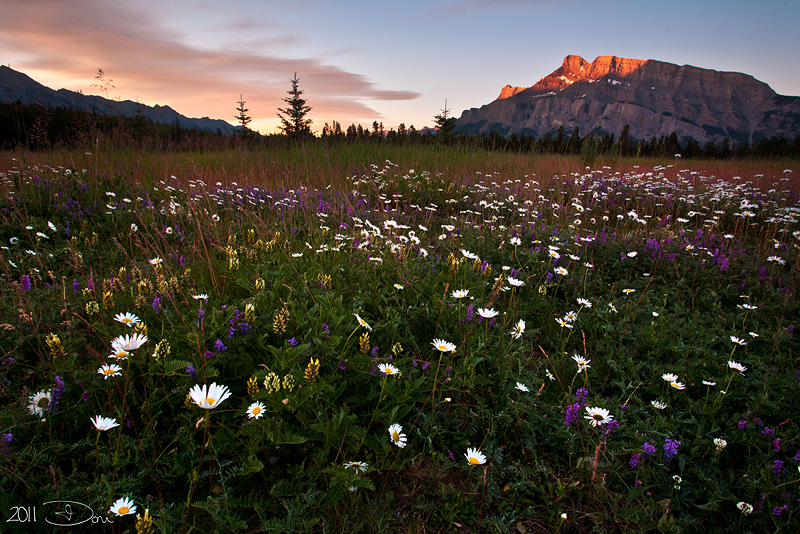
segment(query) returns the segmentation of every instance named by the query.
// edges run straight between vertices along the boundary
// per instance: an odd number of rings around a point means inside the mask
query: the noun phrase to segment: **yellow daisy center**
[[[123,506],[118,509],[118,513],[121,515],[127,514],[130,511],[128,507],[124,506]]]
[[[204,400],[210,404],[212,406],[215,401],[215,399],[211,398],[205,398]]]
[[[252,414],[254,415],[258,415],[260,412],[262,410],[258,407],[254,407],[252,410]]]
[[[475,457],[470,457],[469,459],[469,463],[473,465],[478,465],[479,463],[478,459]]]
[[[50,399],[46,397],[42,397],[37,403],[38,408],[44,408],[48,407],[50,403]]]
[[[604,417],[602,414],[593,414],[592,417],[594,420],[601,421],[605,418]]]
[[[392,439],[397,442],[400,441],[400,437],[398,431],[397,433],[396,431],[392,433]]]
[[[387,374],[393,374],[393,370],[390,368],[385,368],[384,371]]]
[[[131,323],[132,321],[133,320],[127,317],[124,317],[122,320],[123,323]]]
[[[115,373],[115,371],[114,370],[109,368],[104,370],[104,374],[110,375]]]

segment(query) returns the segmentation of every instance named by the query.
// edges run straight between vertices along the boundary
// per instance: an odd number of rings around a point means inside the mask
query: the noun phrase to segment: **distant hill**
[[[133,117],[138,107],[144,116],[155,122],[173,124],[177,121],[182,128],[204,130],[214,132],[218,130],[224,134],[231,134],[237,129],[223,120],[207,118],[189,118],[180,114],[168,106],[148,106],[128,100],[117,101],[97,96],[86,95],[65,89],[53,90],[37,82],[28,76],[5,66],[0,65],[0,102],[19,102],[23,104],[36,104],[73,109],[93,113]]]
[[[800,134],[800,97],[778,95],[766,84],[746,74],[703,69],[687,65],[681,66],[659,61],[602,56],[589,63],[579,56],[569,55],[564,59],[562,66],[530,87],[503,87],[498,98],[490,104],[464,111],[457,121],[456,131],[472,135],[494,131],[505,137],[514,133],[539,137],[556,132],[561,126],[567,135],[579,127],[579,134],[619,135],[626,123],[630,128],[630,135],[637,140],[676,134],[682,145],[690,139],[703,143],[719,143],[726,138],[753,143],[776,136],[791,139]]]

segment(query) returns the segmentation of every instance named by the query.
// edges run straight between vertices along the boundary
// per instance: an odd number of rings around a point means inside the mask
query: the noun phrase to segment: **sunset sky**
[[[658,60],[712,69],[748,73],[781,94],[800,96],[800,0],[673,0],[368,0],[331,1],[315,0],[175,0],[160,2],[153,0],[0,0],[0,62],[50,87],[101,95],[94,77],[100,67],[113,82],[107,96],[169,106],[186,116],[225,119],[233,124],[240,93],[253,120],[251,127],[263,133],[274,133],[280,121],[275,116],[295,71],[311,111],[315,132],[334,119],[342,124],[383,122],[385,128],[429,126],[445,102],[457,118],[464,110],[494,101],[503,85],[529,86],[559,67],[567,54],[580,55],[589,62],[602,55]]]

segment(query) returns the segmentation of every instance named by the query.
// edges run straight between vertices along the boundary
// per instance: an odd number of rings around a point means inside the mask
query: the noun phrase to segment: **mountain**
[[[618,136],[625,125],[629,125],[631,136],[636,139],[667,136],[675,132],[683,145],[690,138],[702,143],[719,143],[727,137],[734,141],[757,142],[777,135],[791,139],[800,134],[800,97],[778,95],[766,84],[746,74],[711,70],[687,65],[680,66],[660,61],[601,56],[590,63],[578,56],[568,55],[559,68],[530,87],[504,86],[496,100],[484,106],[464,111],[457,121],[456,132],[472,134],[495,131],[501,135],[522,134],[539,137],[555,132],[563,125],[565,136],[578,128],[581,137],[591,133]]]
[[[129,100],[118,101],[96,96],[85,95],[65,89],[53,90],[37,82],[28,76],[6,66],[0,65],[0,102],[19,102],[23,104],[35,104],[62,107],[101,114],[119,115],[132,117],[139,107],[144,115],[155,122],[164,123],[177,123],[182,127],[190,129],[195,128],[199,130],[218,131],[224,134],[232,134],[236,128],[223,120],[204,118],[189,118],[178,113],[168,106],[147,106]]]

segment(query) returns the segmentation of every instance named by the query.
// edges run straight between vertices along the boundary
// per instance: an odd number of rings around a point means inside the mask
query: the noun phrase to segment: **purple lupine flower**
[[[644,453],[646,458],[651,456],[652,455],[657,451],[656,447],[649,442],[645,442],[642,447]]]
[[[344,362],[345,361],[340,361],[338,366],[340,370],[345,370],[346,368]]]
[[[473,318],[473,311],[474,305],[470,304],[467,309],[466,317],[465,319],[465,323],[466,323],[470,322]]]
[[[773,473],[777,476],[780,476],[784,470],[784,462],[781,460],[774,460],[774,464],[772,469]]]
[[[203,320],[205,315],[205,310],[201,309],[198,310],[198,327],[202,328],[203,324]]]
[[[423,371],[426,371],[430,365],[430,362],[426,362],[423,366]]]
[[[793,461],[800,461],[800,450],[798,450],[798,451],[793,459]]]
[[[329,327],[327,321],[324,323],[323,323],[321,327],[324,332],[329,333]]]
[[[774,436],[775,431],[773,430],[775,429],[770,429],[769,427],[765,427],[761,434],[763,434],[770,437]]]
[[[58,403],[66,390],[64,381],[59,377],[61,376],[56,376],[55,379],[56,383],[56,387],[53,388],[50,403],[48,409],[48,413],[53,414],[55,411]]]
[[[633,453],[630,460],[629,461],[629,465],[631,469],[635,469],[638,465],[640,460],[641,454],[642,453]]]
[[[207,359],[209,359],[213,357],[213,353],[210,351],[205,351],[204,356]]]
[[[619,427],[619,422],[618,420],[614,420],[605,425],[605,430],[604,434],[603,439],[606,440],[610,434],[616,432],[616,431]]]
[[[29,292],[31,289],[31,283],[29,275],[25,275],[21,277],[20,283],[21,289],[25,292]]]
[[[161,298],[158,294],[153,300],[152,303],[152,307],[156,314],[160,313],[161,310],[162,312],[162,303]]]
[[[415,359],[412,363],[412,367],[416,368],[418,365],[418,363]],[[798,454],[800,454],[800,451],[798,451]]]
[[[79,292],[80,288],[80,284],[77,279],[73,279],[73,287],[74,293],[76,296]]]
[[[780,438],[778,438],[773,441],[772,446],[776,453],[781,451],[781,442]]]
[[[299,344],[296,339],[296,337],[294,337],[289,340],[289,341],[292,346],[296,348]]]
[[[192,378],[194,380],[198,379],[197,378],[197,374],[196,370],[193,365],[190,364],[187,368],[186,371]]]
[[[220,339],[217,339],[215,343],[215,349],[217,353],[219,353],[227,349],[227,348]]]
[[[675,440],[666,439],[664,447],[664,462],[669,463],[673,457],[677,454],[678,448],[681,444],[681,441]]]
[[[738,422],[738,426],[740,430],[741,429],[749,428],[749,425],[746,419]]]
[[[378,354],[379,347],[378,346],[374,346],[371,352],[371,356],[374,358],[376,358]],[[391,359],[391,356],[388,358]]]
[[[86,403],[89,399],[89,393],[88,391],[84,391],[81,396],[81,400]]]
[[[584,388],[579,388],[576,392],[575,397],[576,395],[576,401],[577,403],[581,403],[585,402],[586,399],[588,394],[588,390]]]
[[[777,506],[773,508],[772,513],[772,514],[776,516],[781,516],[783,512],[784,513],[789,511],[789,509],[788,505],[785,505],[782,507]]]
[[[11,456],[11,451],[9,445],[8,445],[11,441],[13,437],[13,433],[7,433],[2,435],[2,439],[0,439],[0,452],[5,453],[6,456]]]
[[[580,403],[576,403],[567,407],[565,416],[564,425],[570,426],[580,418],[581,407]]]

